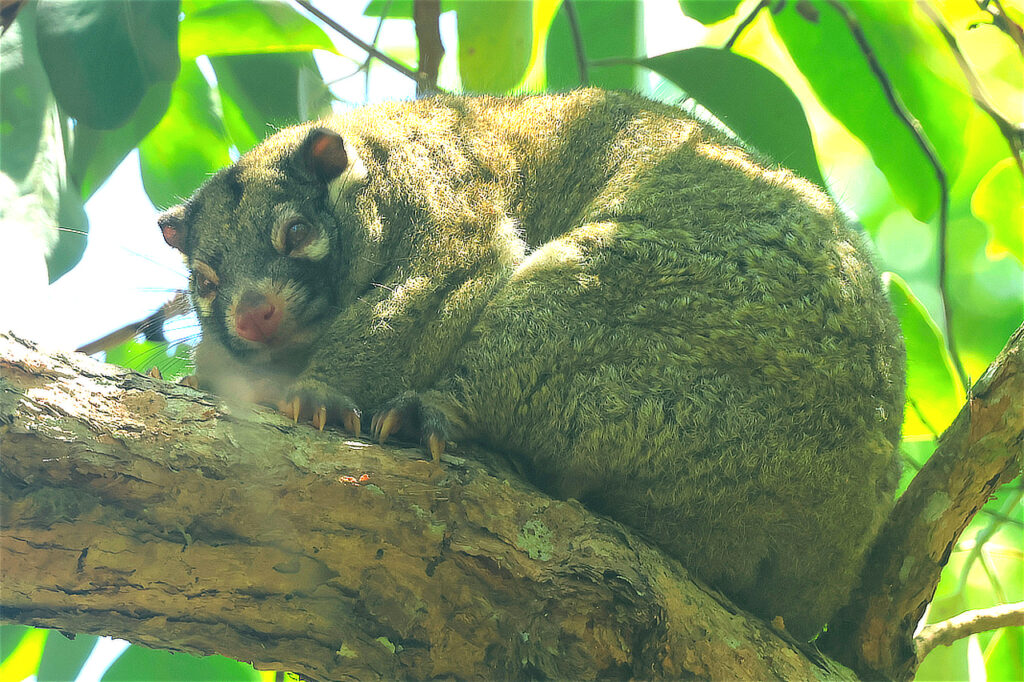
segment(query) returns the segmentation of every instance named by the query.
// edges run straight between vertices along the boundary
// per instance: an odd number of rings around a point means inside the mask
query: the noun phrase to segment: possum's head
[[[185,253],[191,273],[190,290],[205,334],[213,337],[241,359],[259,363],[283,361],[305,353],[337,313],[339,292],[351,257],[350,236],[359,231],[353,196],[363,184],[365,173],[351,146],[337,132],[312,124],[285,129],[242,157],[237,163],[217,173],[187,201],[161,215],[157,221],[167,243]]]

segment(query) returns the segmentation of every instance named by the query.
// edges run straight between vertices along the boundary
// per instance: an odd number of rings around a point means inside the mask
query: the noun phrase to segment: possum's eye
[[[207,302],[212,301],[216,296],[219,279],[215,271],[206,264],[200,261],[196,261],[192,266],[193,277],[195,285],[196,292],[199,298]]]
[[[288,257],[316,261],[320,260],[329,252],[329,239],[322,231],[302,217],[292,217],[279,222],[273,233],[272,242],[275,249],[281,254]]]
[[[300,220],[297,220],[285,226],[284,235],[284,249],[286,256],[299,251],[310,243],[314,235],[314,230],[308,223]]]

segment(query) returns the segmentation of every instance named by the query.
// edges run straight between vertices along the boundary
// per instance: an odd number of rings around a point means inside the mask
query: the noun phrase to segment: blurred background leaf
[[[458,24],[458,58],[463,90],[467,92],[490,93],[502,93],[515,87],[522,79],[530,62],[533,43],[533,4],[527,0],[461,0],[455,4]]]
[[[77,678],[79,672],[93,650],[99,638],[94,635],[75,635],[73,639],[54,631],[47,639],[36,677],[36,682],[68,682]]]
[[[37,32],[40,54],[57,102],[69,116],[94,128],[111,129],[120,126],[131,116],[148,89],[158,82],[172,81],[178,73],[178,2],[167,0],[136,2],[129,0],[91,0],[87,2],[69,2],[62,0],[39,0]]]
[[[181,23],[179,44],[182,60],[204,56],[310,51],[316,49],[334,51],[334,45],[321,28],[285,2],[254,0],[247,2],[235,2],[219,0],[182,0],[184,19]]]
[[[907,404],[903,434],[904,438],[934,437],[943,432],[957,415],[965,399],[965,393],[959,382],[941,332],[904,280],[894,273],[885,273],[883,280],[888,285],[888,293],[903,331],[907,352]]]
[[[219,682],[258,682],[262,676],[249,665],[220,656],[196,657],[181,653],[132,647],[119,657],[101,678],[102,682],[172,682],[183,680],[215,680]]]
[[[704,24],[712,24],[723,20],[733,15],[740,4],[740,0],[678,0],[683,12],[688,16]]]
[[[823,105],[869,148],[874,162],[886,176],[897,198],[920,220],[929,220],[938,210],[939,189],[934,171],[906,125],[894,114],[879,83],[841,15],[824,1],[803,0],[788,4],[772,19],[787,49]],[[954,61],[935,30],[928,30],[926,20],[917,16],[911,2],[844,2],[860,23],[866,36],[909,111],[915,116],[938,153],[948,178],[956,178],[964,153],[963,136],[971,104]]]
[[[756,62],[726,50],[703,46],[649,58],[641,63],[671,81],[716,116],[742,139],[766,155],[822,187],[826,186],[819,169],[809,126],[800,102],[786,84],[770,71]]]
[[[277,130],[303,121],[317,118],[329,112],[331,97],[312,55],[307,52],[217,56],[209,58],[216,76],[222,106],[223,121],[238,152],[244,152]],[[319,85],[315,100],[311,104],[302,90],[302,74],[305,70],[310,81]]]
[[[632,0],[576,0],[573,4],[577,14],[586,57],[590,61],[627,58],[643,55],[643,36],[642,11],[639,3]],[[581,87],[575,46],[564,2],[552,22],[547,41],[546,58],[547,88],[555,93]],[[630,90],[636,89],[640,82],[640,70],[632,63],[623,63],[590,67],[590,85],[609,89]]]
[[[166,208],[183,201],[196,188],[218,170],[230,164],[231,160],[229,150],[231,143],[213,99],[211,88],[195,62],[184,63],[172,92],[170,105],[162,120],[139,144],[141,171],[145,190],[156,206]]]
[[[19,12],[19,18],[0,42],[0,99],[5,105],[0,113],[0,216],[4,223],[8,249],[18,249],[26,260],[36,262],[34,270],[53,282],[78,262],[85,247],[85,240],[79,236],[88,232],[88,223],[81,195],[68,176],[64,162],[66,125],[58,115],[38,50],[36,35],[37,19],[34,4]]]
[[[994,166],[978,184],[971,201],[971,209],[975,216],[989,226],[991,243],[996,254],[1009,253],[1019,262],[1024,262],[1024,179],[1012,158],[1007,158]]]

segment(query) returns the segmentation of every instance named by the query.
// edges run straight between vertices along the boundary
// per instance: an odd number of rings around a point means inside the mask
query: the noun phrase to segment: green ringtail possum
[[[534,483],[552,495],[575,499],[636,529],[743,607],[769,620],[779,616],[793,635],[810,640],[851,592],[872,539],[893,504],[904,396],[904,352],[899,327],[860,237],[822,190],[674,107],[629,94],[587,89],[565,94],[506,98],[445,96],[371,106],[280,131],[211,178],[191,198],[158,218],[165,240],[184,253],[191,271],[191,294],[203,328],[196,373],[201,385],[261,401],[283,401],[285,412],[384,438],[402,428],[418,434],[436,458],[448,440],[473,440],[521,461]]]

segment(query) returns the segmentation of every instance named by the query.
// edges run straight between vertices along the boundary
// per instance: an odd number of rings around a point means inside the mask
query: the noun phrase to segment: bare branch
[[[419,52],[419,67],[417,73],[417,97],[422,97],[438,91],[437,83],[440,64],[445,52],[441,38],[439,25],[440,13],[440,0],[414,0],[413,10],[415,29]]]
[[[828,631],[817,641],[823,650],[856,670],[863,678],[904,680],[912,677],[918,662],[912,635],[934,593],[941,573],[960,534],[994,491],[1020,474],[1024,450],[1024,328],[1023,324],[975,386],[957,418],[940,438],[935,452],[914,478],[886,522],[867,561],[862,582],[846,607],[830,622]]]
[[[873,72],[894,112],[910,131],[932,167],[938,183],[940,195],[939,201],[938,272],[939,287],[944,314],[944,327],[946,344],[961,382],[966,389],[969,385],[969,380],[960,360],[953,333],[952,315],[947,278],[949,189],[946,174],[938,155],[919,122],[906,107],[868,41],[858,20],[840,0],[827,0],[829,4],[841,15]]]
[[[915,638],[918,662],[922,660],[931,650],[938,646],[948,646],[958,640],[979,633],[1004,627],[1024,626],[1024,601],[984,609],[968,611],[942,622],[925,626]]]

